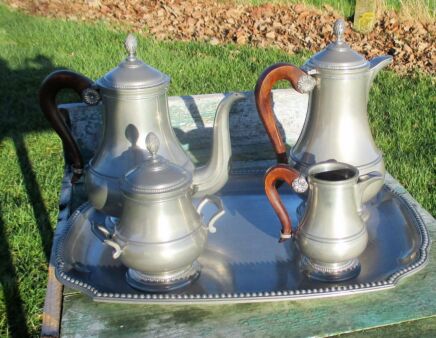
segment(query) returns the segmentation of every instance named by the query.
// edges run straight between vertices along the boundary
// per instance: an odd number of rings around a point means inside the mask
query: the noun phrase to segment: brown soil
[[[331,7],[325,6],[323,11],[310,8],[300,4],[294,5],[267,4],[260,6],[236,5],[231,1],[191,0],[165,0],[155,1],[133,0],[126,1],[114,0],[5,0],[8,4],[32,14],[68,19],[93,21],[104,19],[127,25],[137,31],[146,32],[159,39],[207,41],[212,44],[230,43],[245,44],[260,47],[275,46],[289,53],[295,53],[303,50],[318,51],[326,46],[332,39],[332,25],[339,16]],[[384,54],[394,55],[393,69],[400,73],[410,73],[417,69],[428,74],[435,74],[436,65],[435,22],[420,22],[416,20],[400,19],[395,12],[385,12],[380,15],[373,32],[365,35],[352,31],[352,22],[347,22],[346,41],[357,51],[369,58]]]

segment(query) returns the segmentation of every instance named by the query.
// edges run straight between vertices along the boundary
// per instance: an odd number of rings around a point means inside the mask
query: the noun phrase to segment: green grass
[[[96,79],[117,64],[124,56],[122,42],[126,33],[102,23],[90,24],[32,17],[11,11],[0,4],[0,264],[0,336],[38,336],[46,283],[46,267],[53,229],[56,223],[58,195],[63,169],[61,143],[39,111],[37,100],[38,87],[44,77],[56,68],[70,68]],[[373,131],[378,145],[384,152],[388,170],[412,193],[415,198],[434,214],[435,208],[433,171],[435,158],[434,125],[434,79],[425,76],[401,77],[386,70],[379,75],[371,92],[369,111]],[[157,42],[151,39],[141,38],[138,53],[145,61],[172,76],[170,95],[196,94],[238,90],[252,90],[261,71],[270,64],[280,61],[287,61],[301,65],[309,54],[290,56],[276,49],[258,49],[234,46],[213,46],[203,43]]]

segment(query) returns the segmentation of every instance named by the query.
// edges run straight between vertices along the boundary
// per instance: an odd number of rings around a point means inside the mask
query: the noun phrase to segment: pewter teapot
[[[282,224],[280,242],[295,236],[298,248],[303,255],[301,265],[305,273],[311,278],[324,281],[336,281],[349,279],[357,275],[360,270],[360,264],[358,258],[366,248],[368,240],[368,235],[364,219],[364,214],[362,206],[363,196],[368,189],[383,182],[383,176],[376,171],[360,177],[357,168],[348,164],[336,162],[321,162],[310,167],[307,171],[307,179],[297,171],[287,165],[279,164],[269,169],[265,177],[265,190],[268,198]],[[303,216],[296,230],[292,230],[291,221],[285,206],[281,200],[277,190],[277,182],[282,180],[291,185],[294,191],[301,194],[308,190],[308,195]]]
[[[53,72],[42,83],[39,94],[41,109],[62,140],[69,159],[72,163],[73,176],[71,181],[76,182],[83,173],[84,165],[77,143],[73,138],[61,113],[57,108],[55,101],[57,93],[64,88],[72,89],[78,93],[86,104],[93,105],[103,102],[103,122],[101,142],[94,156],[90,161],[85,180],[89,200],[95,208],[111,216],[119,217],[122,207],[119,180],[128,170],[141,163],[149,156],[142,141],[149,132],[153,132],[161,139],[160,155],[192,172],[196,198],[218,191],[227,181],[231,148],[228,122],[231,105],[244,96],[236,93],[223,99],[217,109],[214,125],[212,153],[208,163],[204,166],[196,168],[181,146],[171,126],[169,115],[167,92],[170,80],[168,76],[137,59],[136,54],[137,42],[135,37],[129,34],[125,42],[125,47],[128,53],[127,58],[111,71],[95,82],[80,74],[65,70]]]
[[[197,208],[193,206],[192,195],[193,189],[191,172],[169,161],[157,154],[159,149],[159,139],[153,132],[147,135],[146,144],[151,156],[140,165],[131,170],[122,178],[121,189],[123,196],[123,209],[120,220],[113,229],[106,224],[92,224],[93,232],[106,244],[113,248],[113,259],[120,258],[124,265],[128,267],[127,278],[128,283],[138,289],[149,291],[163,291],[175,289],[186,285],[196,278],[200,272],[200,266],[196,261],[203,251],[207,241],[208,233],[217,231],[214,225],[224,213],[222,202],[218,197],[211,195],[203,197],[199,202]],[[202,219],[202,210],[209,201],[218,209],[205,225]]]
[[[276,64],[266,69],[258,80],[255,91],[255,96],[258,112],[273,146],[279,163],[287,163],[304,173],[309,167],[315,163],[331,160],[348,163],[358,168],[360,175],[365,175],[376,170],[384,176],[385,170],[382,155],[375,145],[368,123],[367,108],[368,96],[373,80],[379,71],[392,62],[392,57],[388,55],[377,57],[368,61],[361,55],[352,50],[344,40],[344,33],[345,23],[340,19],[335,22],[334,31],[337,39],[306,62],[300,69],[291,64],[282,63]],[[309,94],[309,100],[308,109],[304,125],[296,144],[291,149],[289,159],[286,153],[286,146],[282,139],[276,123],[271,103],[270,93],[274,84],[280,80],[288,80],[297,92]],[[382,188],[383,182],[381,181],[367,190],[364,197],[364,202],[370,199]]]

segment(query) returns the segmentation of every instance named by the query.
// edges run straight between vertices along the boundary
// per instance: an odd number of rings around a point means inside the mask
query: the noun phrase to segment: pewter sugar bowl
[[[127,274],[127,280],[130,285],[138,289],[146,291],[164,291],[171,290],[185,286],[195,279],[200,274],[200,267],[196,260],[201,254],[207,242],[208,232],[215,232],[214,223],[225,213],[220,199],[215,196],[204,196],[195,208],[192,201],[193,189],[192,174],[184,168],[169,161],[157,154],[159,147],[159,139],[154,133],[150,133],[146,140],[146,146],[151,155],[146,161],[129,172],[122,178],[121,187],[123,198],[123,210],[118,224],[112,230],[108,226],[93,224],[93,230],[105,243],[113,248],[113,259],[120,259],[125,266],[129,268]],[[215,204],[217,211],[205,225],[202,219],[202,210],[207,203]]]
[[[232,94],[223,99],[217,109],[214,124],[213,143],[210,160],[205,166],[196,167],[180,145],[171,125],[169,113],[167,92],[171,78],[136,57],[137,41],[133,35],[129,35],[124,43],[128,56],[116,67],[95,82],[80,74],[71,71],[63,70],[54,72],[45,79],[41,86],[39,95],[41,109],[61,138],[67,153],[67,158],[71,161],[74,175],[72,181],[76,181],[84,172],[84,162],[78,146],[69,129],[61,111],[57,109],[55,100],[58,92],[65,88],[74,89],[87,105],[94,105],[102,101],[103,109],[103,122],[100,144],[86,170],[85,181],[89,200],[96,209],[110,216],[119,217],[122,209],[122,198],[118,180],[128,171],[145,160],[148,155],[143,141],[149,132],[155,133],[161,141],[160,154],[169,160],[183,167],[192,174],[195,187],[195,196],[200,197],[217,191],[227,182],[231,149],[228,119],[232,103],[244,97],[238,93]]]
[[[356,166],[361,176],[376,171],[384,176],[385,170],[382,154],[374,142],[368,122],[367,107],[370,89],[377,73],[393,61],[390,55],[380,56],[368,61],[363,56],[352,50],[346,42],[344,37],[345,25],[344,20],[338,19],[334,26],[335,41],[331,42],[325,49],[317,53],[304,64],[301,69],[291,64],[279,63],[271,66],[262,73],[257,83],[255,91],[256,103],[259,115],[273,146],[279,163],[287,163],[305,174],[311,165],[324,161],[333,160],[350,164]],[[274,84],[280,80],[288,80],[297,92],[309,94],[308,110],[303,128],[297,142],[291,149],[289,156],[286,152],[286,147],[275,120],[270,94]],[[382,180],[365,191],[363,201],[365,202],[374,197],[384,184]]]

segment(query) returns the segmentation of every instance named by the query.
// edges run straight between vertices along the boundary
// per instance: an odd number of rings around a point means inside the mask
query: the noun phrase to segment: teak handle
[[[67,70],[60,70],[49,74],[42,83],[39,92],[39,99],[40,107],[45,116],[62,141],[73,168],[73,176],[71,182],[74,183],[80,178],[83,172],[84,164],[77,143],[74,139],[69,129],[56,104],[56,95],[63,89],[72,89],[83,98],[84,91],[92,87],[93,81],[83,75]]]
[[[255,99],[258,112],[261,120],[272,143],[279,163],[288,163],[288,159],[286,153],[286,147],[281,135],[277,127],[271,101],[271,90],[276,82],[282,80],[288,80],[292,85],[294,89],[300,93],[308,93],[313,89],[316,83],[314,79],[292,64],[284,63],[277,63],[264,70],[257,82],[255,89]]]
[[[277,181],[284,181],[291,186],[294,180],[299,177],[300,173],[288,165],[284,164],[279,164],[274,166],[267,170],[264,181],[264,185],[266,194],[282,225],[281,234],[279,242],[282,242],[292,237],[293,236],[291,220],[281,199],[276,186]]]

